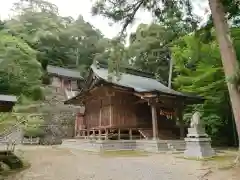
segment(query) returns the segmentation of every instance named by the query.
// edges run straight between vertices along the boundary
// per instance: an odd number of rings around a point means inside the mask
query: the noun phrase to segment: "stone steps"
[[[166,139],[171,139],[173,140],[177,138],[176,135],[169,130],[159,130],[158,135],[159,133],[159,139],[168,140]],[[152,129],[139,129],[139,133],[146,139],[152,139],[153,135],[153,133]]]
[[[87,151],[91,151],[98,152],[101,150],[107,150],[105,151],[114,150],[137,150],[150,152],[171,151],[184,151],[185,149],[185,144],[184,140],[132,140],[97,140],[77,139],[69,139],[67,140],[63,140],[61,147],[79,149]]]
[[[63,140],[62,145],[61,143],[61,147],[68,148],[78,149],[86,151],[97,151],[95,152],[99,151],[100,148],[98,144],[96,143],[92,143],[95,141],[80,139],[70,139],[68,140]]]
[[[184,140],[168,140],[167,143],[168,141],[169,148],[170,148],[174,151],[184,151],[186,146],[186,145]]]

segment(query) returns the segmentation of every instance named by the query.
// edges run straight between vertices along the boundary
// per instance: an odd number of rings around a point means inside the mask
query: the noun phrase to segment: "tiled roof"
[[[147,77],[145,75],[145,77],[129,73],[121,73],[120,78],[118,78],[115,76],[112,77],[111,80],[109,80],[108,75],[108,69],[100,66],[92,65],[91,68],[95,75],[99,78],[107,82],[117,85],[129,88],[131,88],[136,92],[152,92],[156,91],[172,95],[190,97],[194,97],[198,98],[200,96],[191,95],[179,92],[169,88],[152,77],[153,78]]]
[[[127,69],[123,72],[120,73],[120,77],[118,79],[116,76],[112,76],[110,80],[108,77],[109,74],[108,69],[105,65],[97,65],[93,64],[91,67],[92,71],[99,80],[102,80],[108,83],[117,85],[118,86],[129,88],[139,93],[150,92],[157,92],[161,93],[185,98],[194,100],[193,103],[198,102],[204,100],[204,98],[192,94],[188,94],[176,91],[172,89],[167,87],[163,84],[155,79],[154,78],[151,74],[135,70]],[[64,103],[68,104],[72,102],[71,101],[75,99],[79,96],[81,96],[81,92],[77,95],[69,99]]]
[[[68,77],[78,79],[83,79],[83,77],[81,76],[79,71],[65,68],[57,67],[56,66],[48,65],[47,67],[47,71],[49,74],[53,74],[59,76]]]

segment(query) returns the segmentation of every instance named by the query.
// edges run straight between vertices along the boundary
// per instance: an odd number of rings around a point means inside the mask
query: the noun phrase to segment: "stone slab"
[[[89,151],[99,152],[102,151],[106,151],[127,150],[135,150],[149,152],[153,152],[151,153],[158,152],[175,151],[180,150],[182,151],[185,147],[185,142],[182,140],[170,140],[172,141],[164,140],[89,140],[77,139],[73,139],[71,140],[63,140],[62,147],[74,148]]]
[[[168,151],[170,150],[166,141],[164,140],[139,140],[137,141],[136,142],[136,150],[150,152],[155,152]]]
[[[191,140],[189,140],[191,138],[187,138],[189,139],[186,141],[186,150],[184,152],[184,156],[188,158],[204,158],[213,157],[215,154],[214,150],[212,148],[209,140],[205,140],[207,139],[201,141],[201,139]]]

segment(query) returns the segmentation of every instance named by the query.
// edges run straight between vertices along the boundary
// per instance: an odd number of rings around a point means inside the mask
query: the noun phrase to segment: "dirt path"
[[[31,168],[18,174],[14,177],[11,177],[7,180],[200,180],[202,175],[206,173],[206,166],[204,170],[201,162],[184,160],[185,159],[175,158],[171,155],[162,154],[137,157],[104,157],[94,154],[85,153],[78,151],[73,151],[48,147],[41,148],[39,147],[34,147],[29,149],[24,149],[22,154],[31,164]],[[214,179],[207,179],[210,180],[216,180]]]

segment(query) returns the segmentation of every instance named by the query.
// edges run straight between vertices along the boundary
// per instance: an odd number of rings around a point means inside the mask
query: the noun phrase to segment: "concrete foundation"
[[[211,157],[215,155],[215,153],[211,146],[211,139],[209,138],[185,138],[186,145],[186,149],[184,153],[185,157],[190,158],[206,158]]]
[[[157,153],[155,152],[176,151],[184,151],[185,149],[185,142],[182,140],[94,140],[74,139],[69,139],[67,140],[63,140],[63,142],[61,146],[64,147],[78,149],[86,151],[98,152],[105,151],[128,150],[135,150],[148,152]]]

